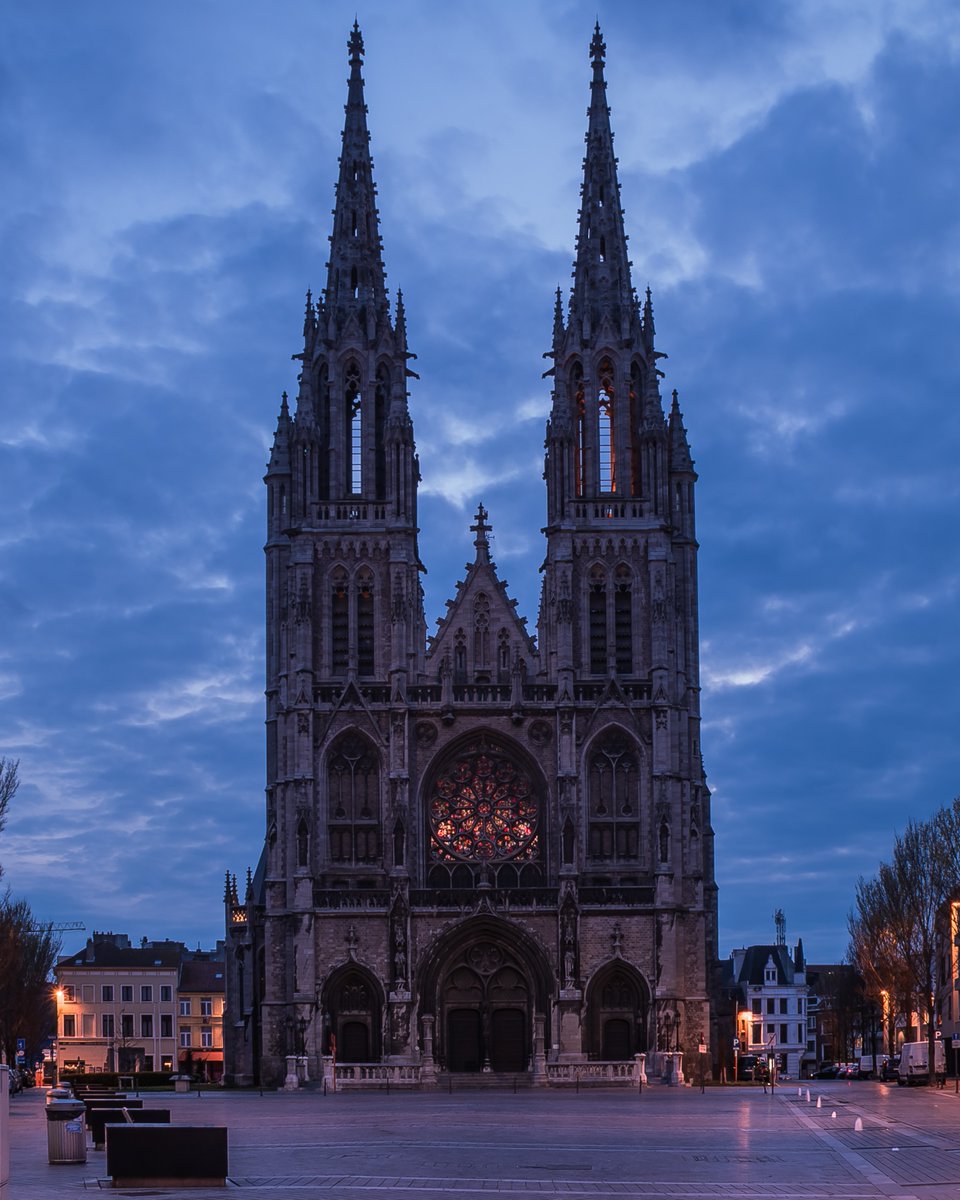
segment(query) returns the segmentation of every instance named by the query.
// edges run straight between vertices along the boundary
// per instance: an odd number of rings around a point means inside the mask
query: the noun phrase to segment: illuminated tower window
[[[362,431],[363,424],[362,399],[360,387],[359,370],[355,363],[351,363],[347,370],[345,394],[348,418],[348,458],[350,475],[349,480],[350,492],[356,496],[362,493]]]
[[[601,384],[598,395],[598,446],[599,488],[601,493],[615,492],[615,464],[614,411],[612,381],[612,369],[608,360],[604,360],[600,367]]]

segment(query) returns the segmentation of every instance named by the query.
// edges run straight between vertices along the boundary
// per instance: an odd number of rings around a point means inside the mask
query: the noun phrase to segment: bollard
[[[836,1119],[837,1115],[836,1110],[831,1111],[831,1119]]]
[[[798,1088],[797,1094],[798,1098],[802,1098],[802,1088]]]
[[[806,1102],[809,1103],[811,1102],[811,1096],[810,1091],[808,1088],[806,1091]]]
[[[816,1106],[819,1110],[822,1106],[822,1097],[818,1096],[816,1104]]]
[[[861,1118],[857,1117],[855,1121],[854,1130],[856,1132],[862,1132],[863,1128],[863,1123]]]

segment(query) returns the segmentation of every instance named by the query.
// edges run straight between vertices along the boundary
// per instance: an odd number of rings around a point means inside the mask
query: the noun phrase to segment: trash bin
[[[46,1107],[47,1130],[48,1136],[48,1160],[51,1165],[81,1163],[87,1162],[84,1120],[85,1108],[83,1102],[72,1099],[51,1099]]]

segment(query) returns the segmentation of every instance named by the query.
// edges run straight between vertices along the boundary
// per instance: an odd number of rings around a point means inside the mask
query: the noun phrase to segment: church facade
[[[228,873],[225,894],[227,941],[226,1079],[237,1084],[282,1082],[289,1056],[300,1056],[313,1080],[335,1060],[344,1078],[378,1077],[350,1066],[380,1064],[425,1087],[447,1074],[508,1073],[547,1085],[597,1063],[619,1078],[617,1066],[711,1040],[710,980],[717,956],[717,907],[709,797],[700,750],[695,472],[676,395],[663,407],[650,291],[641,304],[632,286],[604,78],[605,47],[598,26],[590,46],[592,77],[573,287],[566,307],[557,292],[551,352],[552,405],[545,440],[546,550],[536,639],[518,616],[490,554],[488,513],[480,505],[473,525],[475,556],[432,638],[426,636],[417,517],[418,464],[407,393],[411,362],[401,294],[392,309],[386,290],[361,73],[363,43],[356,24],[348,44],[350,72],[326,289],[307,298],[295,412],[283,398],[267,474],[266,609],[267,828],[260,865],[241,888]]]

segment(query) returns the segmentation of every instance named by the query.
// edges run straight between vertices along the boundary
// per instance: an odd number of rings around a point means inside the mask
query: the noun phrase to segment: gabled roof
[[[795,981],[795,970],[787,947],[780,945],[757,945],[747,947],[737,981],[742,984],[761,986],[765,984],[765,970],[771,958],[777,971],[777,985],[793,985]]]
[[[456,632],[461,629],[469,635],[473,632],[476,601],[482,593],[489,605],[489,629],[495,644],[498,631],[505,628],[509,631],[512,657],[518,652],[529,670],[535,666],[536,647],[525,627],[526,621],[516,614],[516,601],[508,597],[506,582],[499,579],[495,562],[490,558],[488,535],[492,527],[486,523],[487,512],[481,503],[477,510],[476,523],[470,527],[477,535],[474,542],[476,553],[474,563],[466,565],[466,578],[458,582],[456,596],[447,602],[447,614],[439,619],[437,631],[429,639],[427,658],[437,666],[448,656],[452,664]]]

